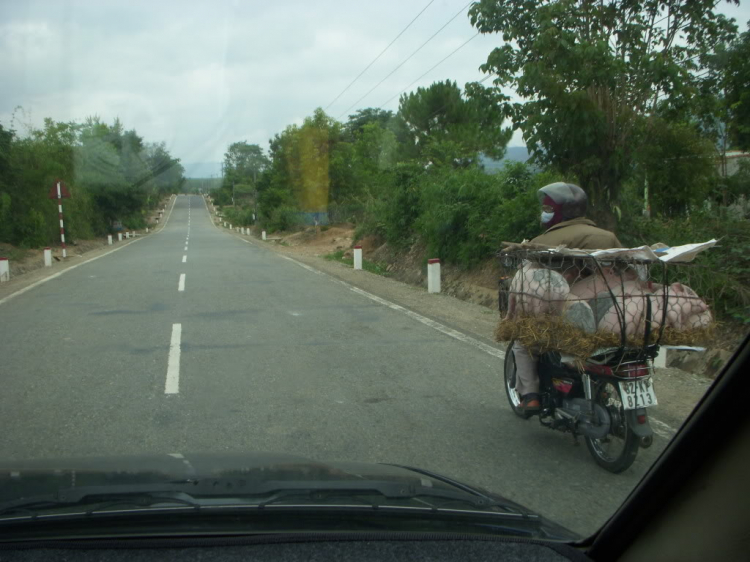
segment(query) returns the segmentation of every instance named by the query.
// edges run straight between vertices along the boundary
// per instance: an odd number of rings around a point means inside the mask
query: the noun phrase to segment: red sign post
[[[58,199],[58,206],[62,252],[63,259],[67,257],[64,228],[63,216],[62,199],[71,197],[66,185],[58,178],[53,185],[48,195],[49,199]]]

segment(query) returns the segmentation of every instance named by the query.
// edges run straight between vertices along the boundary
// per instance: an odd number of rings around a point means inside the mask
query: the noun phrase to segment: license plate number
[[[619,385],[624,409],[629,410],[657,405],[657,401],[652,382],[651,377],[646,377],[630,381],[619,381]]]

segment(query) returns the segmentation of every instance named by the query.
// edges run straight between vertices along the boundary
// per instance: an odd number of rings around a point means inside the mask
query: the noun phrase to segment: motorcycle
[[[530,414],[519,408],[523,398],[516,392],[516,368],[512,341],[506,350],[504,368],[505,388],[510,405],[516,415],[525,419],[538,414],[541,424],[551,429],[572,433],[575,439],[583,435],[588,449],[599,466],[613,473],[621,473],[633,464],[640,448],[649,448],[653,442],[653,433],[648,420],[648,408],[658,404],[653,385],[653,359],[659,350],[657,345],[631,349],[621,347],[605,350],[589,358],[581,365],[576,365],[573,359],[556,352],[544,353],[538,361],[541,411],[537,414]]]

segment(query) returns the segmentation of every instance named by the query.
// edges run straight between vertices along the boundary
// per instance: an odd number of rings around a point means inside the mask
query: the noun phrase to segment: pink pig
[[[558,314],[570,290],[569,286],[562,275],[555,271],[536,265],[527,263],[518,271],[511,282],[510,289],[508,312],[506,318],[512,318],[519,314],[529,315]]]
[[[707,304],[689,287],[680,283],[673,283],[666,288],[667,305],[666,326],[679,330],[697,327],[705,327],[713,320]],[[654,294],[651,305],[659,311],[654,313],[653,318],[660,326],[663,316],[665,289],[662,285]],[[698,326],[693,326],[694,322],[698,322]]]

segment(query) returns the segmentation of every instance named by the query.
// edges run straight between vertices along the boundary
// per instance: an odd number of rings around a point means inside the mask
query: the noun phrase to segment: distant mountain
[[[531,157],[526,147],[522,146],[510,146],[512,147],[507,147],[505,157],[501,160],[495,160],[480,154],[480,160],[487,173],[492,174],[496,173],[502,169],[506,162],[513,161],[525,162]]]
[[[220,177],[221,173],[221,162],[182,162],[183,166],[185,169],[185,178],[210,178],[214,176]]]

